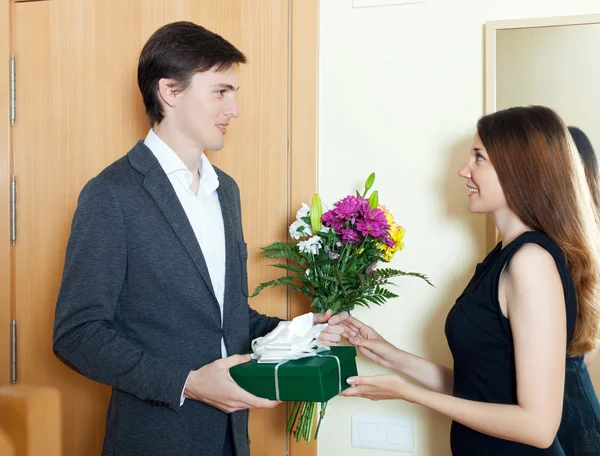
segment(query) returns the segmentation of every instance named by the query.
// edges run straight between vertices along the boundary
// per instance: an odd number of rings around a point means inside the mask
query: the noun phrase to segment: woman
[[[384,366],[397,369],[423,386],[417,386],[396,375],[349,378],[351,386],[342,395],[380,399],[402,399],[425,406],[452,418],[451,443],[453,455],[565,455],[555,435],[560,424],[565,376],[565,359],[591,351],[595,346],[599,320],[600,239],[594,206],[581,163],[566,127],[558,116],[547,107],[536,106],[525,108],[512,108],[483,117],[478,123],[470,158],[458,174],[467,180],[470,212],[492,213],[502,240],[476,269],[473,277],[446,318],[446,334],[454,360],[453,371],[397,349],[369,327],[354,318],[345,322],[346,336],[362,353]]]
[[[597,353],[576,356],[567,360],[565,379],[565,388],[561,423],[557,435],[562,448],[567,456],[587,456],[600,455],[600,405],[596,399],[596,395],[587,368],[591,359]],[[583,131],[575,127],[568,127],[584,165],[586,179],[596,206],[599,207],[599,180],[597,159],[590,141]]]
[[[586,179],[592,195],[596,207],[600,207],[600,184],[598,174],[599,171],[598,162],[596,155],[590,140],[586,134],[580,129],[573,126],[569,126],[568,129],[578,151],[584,165]]]

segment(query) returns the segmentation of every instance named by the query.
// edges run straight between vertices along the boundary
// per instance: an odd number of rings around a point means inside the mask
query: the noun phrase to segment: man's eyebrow
[[[230,84],[219,83],[214,85],[213,84],[213,88],[227,89],[231,90],[235,92],[235,91],[239,90],[239,87],[237,87],[237,88]]]

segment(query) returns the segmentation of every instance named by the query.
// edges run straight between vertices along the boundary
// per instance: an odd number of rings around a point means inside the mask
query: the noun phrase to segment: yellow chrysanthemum
[[[404,249],[404,238],[406,230],[402,227],[395,223],[394,219],[392,215],[384,206],[378,207],[383,211],[390,226],[389,233],[391,239],[394,241],[394,245],[391,247],[385,244],[381,244],[380,248],[383,252],[383,257],[386,261],[390,261],[393,258],[397,251]]]

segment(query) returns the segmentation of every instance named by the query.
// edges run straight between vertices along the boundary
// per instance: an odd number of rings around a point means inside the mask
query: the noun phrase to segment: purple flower
[[[333,209],[329,211],[322,215],[322,223],[326,226],[333,228],[336,232],[340,230],[345,223],[345,221],[340,219],[335,213]]]
[[[376,268],[377,264],[375,263],[366,268],[366,272],[365,270],[366,274],[371,275]]]
[[[342,239],[345,243],[357,243],[361,240],[357,232],[353,230],[348,228],[341,229]]]
[[[369,212],[370,210],[368,201],[359,196],[348,196],[334,204],[334,208],[326,212],[322,217],[322,222],[327,226],[332,228],[338,233],[349,221],[352,226],[354,225],[357,219],[361,218],[364,211]]]
[[[368,201],[363,198],[359,196],[347,196],[347,197],[335,203],[335,208],[333,210],[337,218],[347,221],[349,221],[355,218],[366,208],[368,209],[369,207]]]
[[[368,212],[363,210],[361,215],[365,218],[357,221],[356,228],[364,236],[371,235],[371,236],[385,241],[389,236],[388,233],[389,228],[390,228],[384,213],[378,208]]]
[[[334,253],[336,252],[328,251],[328,254],[329,258],[334,259],[338,259],[340,258],[340,254]]]

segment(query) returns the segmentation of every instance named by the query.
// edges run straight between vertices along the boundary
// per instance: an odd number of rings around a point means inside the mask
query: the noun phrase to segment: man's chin
[[[224,148],[224,144],[223,142],[218,144],[213,144],[212,146],[208,148],[208,150],[215,151],[219,151]]]

